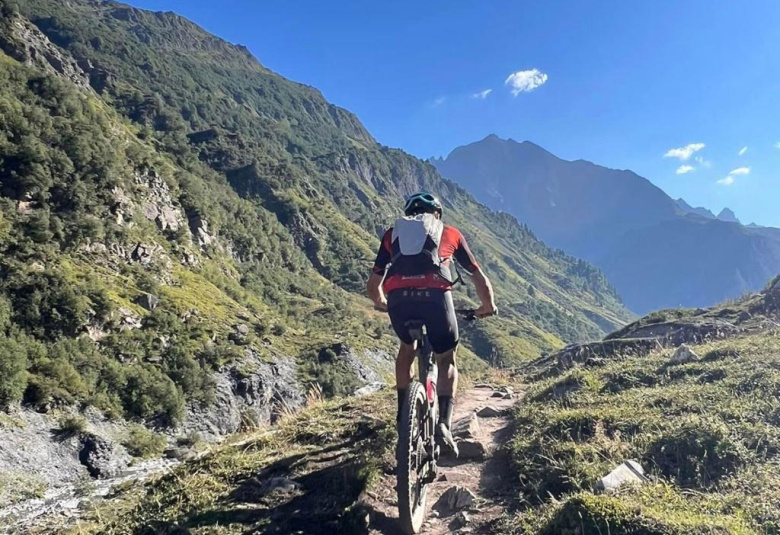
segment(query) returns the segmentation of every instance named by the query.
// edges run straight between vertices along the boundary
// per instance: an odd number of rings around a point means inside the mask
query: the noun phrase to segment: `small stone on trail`
[[[686,344],[683,344],[678,347],[673,355],[670,360],[671,363],[685,363],[694,362],[699,359],[698,355]]]
[[[385,383],[379,382],[373,382],[356,390],[352,396],[359,397],[372,394],[377,392],[381,390],[386,386]]]
[[[302,487],[299,483],[291,479],[283,477],[273,477],[263,483],[261,487],[261,494],[264,495],[279,491],[284,492],[292,492]]]
[[[471,507],[476,499],[476,495],[469,489],[465,487],[456,486],[450,488],[442,495],[441,499],[447,506],[450,511],[459,511]]]
[[[633,460],[628,460],[616,468],[597,482],[594,487],[594,492],[599,493],[613,493],[619,490],[622,486],[632,484],[642,484],[648,481],[644,474],[644,470],[640,464]]]
[[[477,416],[483,418],[488,418],[501,417],[504,413],[498,409],[492,406],[487,406],[479,410],[476,414]]]
[[[456,520],[461,527],[463,527],[469,524],[471,520],[470,516],[467,512],[463,511],[460,511],[456,517]]]

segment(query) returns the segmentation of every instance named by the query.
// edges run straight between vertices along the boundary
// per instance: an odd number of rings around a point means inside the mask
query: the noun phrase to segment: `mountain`
[[[565,161],[529,141],[520,143],[491,135],[481,141],[455,149],[445,158],[431,161],[444,176],[457,182],[489,206],[516,216],[547,244],[593,263],[604,270],[630,309],[640,313],[669,306],[705,306],[757,289],[780,270],[780,230],[745,227],[740,224],[731,210],[725,209],[716,217],[708,210],[692,207],[680,198],[676,201],[646,179],[630,171],[609,169],[583,160]]]
[[[463,329],[462,365],[465,371],[510,364],[574,342],[597,338],[632,318],[602,272],[585,262],[547,247],[512,216],[492,211],[427,164],[403,152],[380,146],[352,113],[328,103],[316,89],[287,80],[263,67],[246,49],[221,40],[174,13],[152,13],[114,2],[83,0],[32,0],[17,4],[0,0],[0,370],[0,409],[13,411],[25,425],[0,427],[0,470],[39,465],[44,486],[68,483],[87,473],[82,461],[94,450],[143,454],[191,433],[210,440],[274,421],[303,405],[309,388],[329,397],[345,395],[391,376],[396,341],[386,316],[373,311],[363,292],[381,232],[398,217],[404,196],[421,188],[437,192],[445,202],[445,219],[462,228],[495,286],[502,316]],[[457,291],[460,305],[475,304],[473,286]],[[49,430],[58,429],[69,439],[61,442]]]
[[[717,219],[727,222],[740,223],[736,216],[734,212],[728,208],[725,208],[718,214]]]
[[[718,218],[708,209],[703,207],[697,207],[695,208],[690,205],[682,198],[678,198],[675,202],[676,202],[679,208],[686,214],[691,213],[699,215],[708,219],[714,219]]]

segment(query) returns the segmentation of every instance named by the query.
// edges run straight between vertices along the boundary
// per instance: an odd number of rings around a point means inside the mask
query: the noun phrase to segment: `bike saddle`
[[[413,339],[421,339],[425,333],[425,322],[421,320],[409,320],[404,323],[404,326],[410,334]]]

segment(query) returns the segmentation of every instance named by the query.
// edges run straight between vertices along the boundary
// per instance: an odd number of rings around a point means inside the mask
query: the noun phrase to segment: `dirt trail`
[[[518,402],[519,394],[514,394],[510,400],[494,397],[499,391],[488,385],[478,385],[458,396],[453,423],[454,430],[458,421],[471,418],[473,414],[488,406],[498,409],[501,415],[496,417],[478,417],[479,427],[476,440],[484,445],[487,453],[483,459],[459,459],[453,462],[442,460],[437,480],[430,487],[428,502],[428,512],[422,533],[429,535],[442,535],[452,533],[480,533],[480,526],[498,517],[504,510],[504,498],[508,488],[506,462],[497,453],[500,447],[509,437],[509,409]],[[395,475],[385,475],[373,492],[369,493],[367,505],[371,511],[369,533],[373,535],[397,535],[401,533],[397,523],[398,516]],[[473,505],[464,509],[468,520],[464,523],[463,515],[449,509],[441,498],[448,489],[455,486],[469,488],[476,496]]]

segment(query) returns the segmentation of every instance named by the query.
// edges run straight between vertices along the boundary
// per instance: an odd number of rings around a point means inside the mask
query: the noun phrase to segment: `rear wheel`
[[[409,534],[419,533],[424,520],[427,498],[427,484],[434,465],[426,450],[430,439],[426,424],[426,418],[428,411],[428,404],[425,388],[418,381],[413,381],[407,390],[407,395],[399,424],[399,442],[397,456],[398,466],[397,479],[399,518],[402,529]]]

